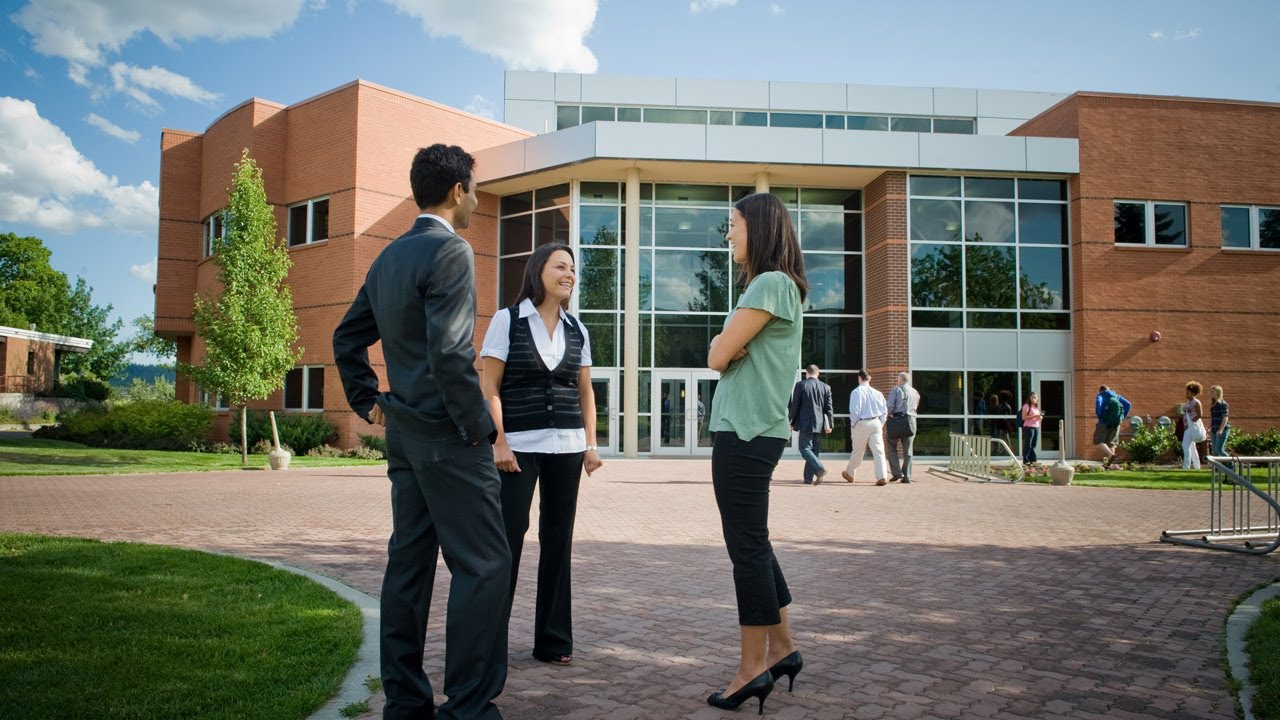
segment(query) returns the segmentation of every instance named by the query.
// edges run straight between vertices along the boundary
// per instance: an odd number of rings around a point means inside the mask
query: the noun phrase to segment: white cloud
[[[784,10],[780,4],[774,2],[769,4],[769,9],[772,14],[777,15],[783,14]]]
[[[695,14],[715,10],[724,7],[732,7],[737,5],[738,0],[691,0],[690,5],[690,12]]]
[[[1165,38],[1165,34],[1161,30],[1152,31],[1149,35],[1153,39],[1160,40]]]
[[[178,41],[208,37],[220,40],[253,37],[268,37],[293,23],[303,6],[305,0],[220,0],[214,3],[203,0],[32,0],[11,18],[33,37],[33,47],[41,54],[58,57],[90,66],[103,65],[105,55],[116,53],[128,41],[146,30],[167,44],[176,45]]]
[[[131,265],[130,270],[131,275],[140,281],[149,285],[155,284],[157,277],[157,258],[153,258],[150,262],[139,265]]]
[[[493,102],[482,96],[477,94],[468,105],[462,108],[467,112],[487,118],[493,119],[497,116]]]
[[[148,109],[159,109],[159,104],[147,91],[158,91],[177,97],[201,103],[210,104],[221,96],[201,88],[188,78],[160,67],[141,68],[118,62],[111,65],[109,69],[114,89],[127,95],[140,105]]]
[[[107,226],[145,233],[155,232],[158,219],[158,190],[149,182],[133,185],[121,185],[116,178],[105,174],[76,150],[68,136],[58,127],[42,117],[32,101],[0,96],[0,221],[28,223],[41,228],[67,233],[86,228]]]
[[[68,63],[68,77],[76,84],[83,87],[91,87],[91,83],[87,80],[87,69],[84,65],[74,62]]]
[[[505,0],[473,0],[467,4],[448,0],[385,0],[399,11],[420,20],[429,37],[455,37],[471,49],[501,59],[509,69],[558,71],[591,73],[596,71],[599,62],[584,41],[594,23],[598,0],[522,0],[516,3]]]
[[[109,136],[114,137],[128,143],[136,143],[140,138],[140,133],[133,130],[127,130],[118,126],[106,119],[94,113],[90,113],[85,119],[89,124],[99,129]]]
[[[24,76],[31,80],[36,81],[41,80],[41,74],[29,65],[24,68]]]
[[[1176,41],[1197,39],[1201,33],[1199,26],[1188,30],[1182,29],[1177,29],[1171,35],[1162,30],[1154,30],[1149,33],[1149,37],[1157,41],[1173,40]]]

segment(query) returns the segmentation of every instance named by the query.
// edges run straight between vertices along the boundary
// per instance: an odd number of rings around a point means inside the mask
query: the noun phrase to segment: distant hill
[[[170,366],[129,363],[119,375],[110,382],[111,386],[123,388],[130,386],[134,378],[138,378],[148,384],[153,382],[156,377],[163,377],[173,383],[175,379],[175,369]]]

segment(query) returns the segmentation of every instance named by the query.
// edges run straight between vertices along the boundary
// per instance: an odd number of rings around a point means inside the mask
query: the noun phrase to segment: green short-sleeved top
[[[803,321],[799,290],[793,280],[781,271],[770,271],[755,277],[738,300],[737,308],[756,308],[775,316],[746,344],[747,356],[733,363],[722,373],[714,394],[710,431],[732,431],[744,442],[758,437],[789,438],[791,433],[788,417],[788,405],[797,374]],[[726,328],[733,316],[732,312],[725,321]]]

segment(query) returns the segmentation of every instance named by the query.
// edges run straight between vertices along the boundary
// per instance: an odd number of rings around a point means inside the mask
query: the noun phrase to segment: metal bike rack
[[[1280,457],[1211,457],[1206,458],[1212,470],[1209,521],[1209,527],[1189,530],[1164,530],[1160,536],[1161,541],[1219,550],[1258,555],[1269,553],[1280,547]],[[1260,487],[1251,480],[1252,470],[1265,468],[1265,478]]]
[[[987,436],[950,433],[950,455],[945,472],[956,475],[967,481],[1018,483],[1025,477],[1025,469],[1017,455],[1005,441]],[[992,447],[1002,447],[1010,456],[1017,471],[1017,478],[1009,479],[999,474],[992,466]]]

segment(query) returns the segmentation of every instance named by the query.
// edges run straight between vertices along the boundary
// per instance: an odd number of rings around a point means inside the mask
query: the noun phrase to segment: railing
[[[6,375],[0,377],[0,393],[28,393],[32,378],[28,375]]]
[[[1280,548],[1280,457],[1207,457],[1212,472],[1210,500],[1209,527],[1190,530],[1166,530],[1161,535],[1160,541],[1233,552],[1262,555]],[[1252,470],[1265,468],[1265,477],[1261,488],[1252,481]]]
[[[967,480],[974,480],[984,482],[1019,482],[1025,477],[1025,469],[1017,455],[1004,440],[983,435],[971,435],[950,433],[950,455],[946,471],[961,475]],[[1005,477],[992,468],[992,450],[993,446],[1003,448],[1010,456],[1017,471],[1017,477],[1010,479]]]

